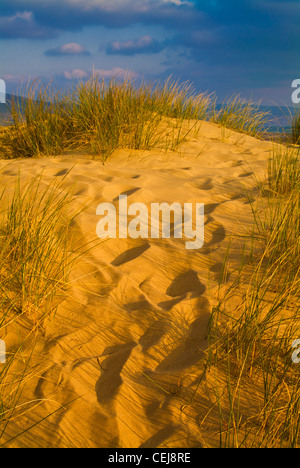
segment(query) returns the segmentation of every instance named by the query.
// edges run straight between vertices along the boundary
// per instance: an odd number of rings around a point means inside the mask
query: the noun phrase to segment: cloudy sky
[[[106,78],[115,75],[122,76],[127,72],[138,79],[143,78],[151,80],[163,79],[172,74],[177,79],[191,81],[197,90],[213,92],[221,99],[238,92],[247,99],[261,100],[266,104],[291,104],[291,82],[300,77],[300,0],[77,0],[0,0],[0,78],[6,80],[8,92],[12,92],[29,78],[40,78],[44,80],[53,80],[62,88],[72,80],[88,78],[95,71]]]

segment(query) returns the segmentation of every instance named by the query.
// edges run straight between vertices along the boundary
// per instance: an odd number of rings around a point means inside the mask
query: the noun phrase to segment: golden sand
[[[37,340],[30,362],[30,374],[19,403],[25,402],[24,414],[9,423],[2,440],[10,447],[201,447],[214,440],[217,428],[207,416],[213,397],[213,376],[209,377],[204,385],[199,385],[201,377],[201,364],[207,348],[207,327],[212,308],[216,303],[223,262],[230,242],[230,259],[238,262],[242,237],[252,228],[253,220],[246,192],[255,197],[255,178],[265,178],[271,143],[237,133],[203,121],[199,134],[191,137],[176,152],[119,150],[103,165],[101,161],[79,156],[6,161],[0,161],[1,184],[11,189],[19,173],[23,182],[43,172],[43,183],[49,184],[56,178],[63,178],[63,185],[67,190],[76,182],[73,200],[74,208],[88,202],[89,208],[79,215],[73,228],[77,239],[84,243],[96,237],[96,209],[99,203],[116,201],[120,194],[127,194],[129,203],[142,202],[148,206],[154,202],[205,203],[205,244],[200,250],[186,250],[183,239],[111,239],[101,242],[81,259],[72,272],[69,288],[54,317],[46,318],[37,333]],[[11,324],[6,330],[7,351],[14,346],[24,331],[21,325]]]

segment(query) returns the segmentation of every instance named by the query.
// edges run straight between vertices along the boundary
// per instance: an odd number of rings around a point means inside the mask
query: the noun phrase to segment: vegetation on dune
[[[219,110],[218,110],[216,105],[214,105],[211,120],[225,127],[239,132],[248,134],[252,136],[259,137],[265,133],[265,129],[267,118],[269,113],[261,110],[259,104],[243,99],[238,95],[233,95],[222,103]]]
[[[0,227],[0,338],[5,337],[9,329],[18,335],[17,342],[6,351],[6,364],[0,364],[0,441],[8,426],[18,415],[23,414],[42,401],[21,401],[21,397],[27,383],[36,376],[30,364],[38,332],[42,328],[43,320],[55,311],[59,301],[63,298],[68,285],[69,274],[76,261],[84,253],[84,248],[78,247],[73,243],[71,228],[72,222],[79,213],[71,208],[72,194],[70,190],[66,192],[61,189],[61,182],[44,185],[41,175],[23,185],[18,179],[10,197],[6,189],[2,191],[1,198]]]
[[[13,125],[2,137],[0,150],[5,158],[46,156],[61,154],[67,149],[85,149],[95,155],[101,155],[104,161],[116,148],[148,149],[157,145],[166,149],[175,147],[183,141],[193,126],[192,119],[204,118],[210,99],[206,94],[196,95],[188,84],[180,85],[170,80],[163,84],[151,84],[141,83],[138,87],[133,80],[118,81],[114,78],[108,82],[94,78],[85,83],[81,83],[66,93],[55,92],[51,86],[44,87],[38,83],[32,84],[26,91],[26,101],[12,100],[12,113]],[[163,125],[168,117],[168,125]],[[188,121],[190,126],[183,125]]]
[[[300,143],[300,110],[298,110],[292,118],[292,142],[295,144],[299,145]]]
[[[206,375],[214,374],[214,386],[215,400],[208,412],[219,418],[219,436],[218,447],[253,448],[300,447],[300,367],[292,361],[293,341],[300,338],[300,185],[299,181],[300,159],[300,150],[277,145],[270,155],[267,180],[261,185],[261,196],[256,206],[253,202],[254,230],[241,255],[240,265],[236,270],[235,280],[227,285],[220,285],[219,303],[214,309],[210,320],[208,357],[205,363]],[[239,306],[233,309],[230,298],[239,296]],[[224,264],[224,271],[228,271],[230,265]]]
[[[170,78],[164,83],[137,83],[131,79],[120,80],[112,79],[108,82],[94,77],[88,81],[79,84],[65,93],[57,92],[49,85],[45,87],[38,83],[33,83],[26,91],[26,100],[12,99],[11,109],[13,123],[8,131],[2,136],[0,149],[2,156],[7,158],[48,156],[61,154],[68,149],[83,149],[95,155],[100,155],[104,162],[116,148],[147,149],[155,147],[166,149],[175,149],[183,142],[199,120],[210,120],[232,129],[256,136],[260,136],[268,114],[260,111],[259,106],[243,100],[238,96],[230,98],[217,110],[215,99],[206,93],[197,94],[189,83],[180,84]]]

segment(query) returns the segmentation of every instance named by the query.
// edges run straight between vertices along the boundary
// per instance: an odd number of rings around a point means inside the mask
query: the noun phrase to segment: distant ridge
[[[26,98],[21,96],[17,96],[10,94],[6,94],[6,103],[0,103],[0,113],[7,112],[11,102],[13,98],[20,102],[20,103],[26,101]]]
[[[8,125],[11,121],[11,103],[12,99],[15,99],[18,103],[19,104],[26,102],[27,98],[20,96],[16,96],[8,93],[7,95],[6,93],[6,103],[0,103],[0,125]]]

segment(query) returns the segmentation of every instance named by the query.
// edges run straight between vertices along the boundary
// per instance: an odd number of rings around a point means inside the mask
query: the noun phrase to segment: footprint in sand
[[[142,351],[145,352],[152,346],[154,346],[165,334],[168,330],[171,324],[170,320],[161,319],[163,320],[158,320],[152,324],[141,338],[140,337],[139,343],[142,348]]]
[[[17,172],[10,170],[6,170],[2,172],[3,175],[16,176],[17,174]]]
[[[132,302],[125,304],[124,305],[124,309],[129,312],[142,311],[146,309],[146,310],[150,310],[152,309],[152,305],[144,298],[139,301],[133,302]]]
[[[232,167],[237,167],[243,165],[243,160],[237,160],[239,161],[234,161],[231,166]]]
[[[176,305],[186,298],[187,294],[183,294],[185,295],[180,296],[177,298],[170,300],[161,302],[157,304],[158,306],[159,307],[166,311],[168,311],[170,310]]]
[[[124,195],[129,196],[139,190],[141,189],[139,187],[135,187],[135,188],[130,189],[123,192],[119,195],[118,195],[112,200],[114,201],[118,201],[120,195]]]
[[[116,266],[120,266],[126,263],[135,259],[141,255],[147,250],[151,247],[150,246],[147,242],[146,244],[136,247],[127,250],[114,259],[111,263],[111,265]]]
[[[204,207],[204,215],[207,215],[213,213],[216,208],[222,204],[220,203],[211,203],[209,204],[205,204]]]
[[[147,448],[160,447],[168,438],[174,434],[177,428],[178,427],[172,424],[167,424],[164,428],[159,430],[139,447],[140,449]]]
[[[227,283],[230,277],[230,273],[227,271],[226,270],[226,275],[224,275],[224,264],[220,262],[217,262],[209,268],[209,269],[214,275],[215,280],[219,282],[222,278],[222,283],[226,282]]]
[[[231,201],[236,201],[236,200],[245,198],[245,195],[241,194],[233,194],[230,198]]]
[[[101,364],[101,374],[95,386],[96,393],[99,404],[108,404],[114,398],[123,382],[121,374],[123,368],[130,356],[132,349],[136,346],[135,342],[119,345],[111,346],[104,350],[103,355],[109,355]]]
[[[187,335],[182,344],[181,344],[170,353],[157,367],[155,371],[160,373],[178,371],[186,368],[198,362],[203,356],[203,354],[207,346],[207,339],[206,341],[207,329],[210,318],[210,304],[208,300],[204,298],[199,298],[196,308],[201,311],[201,315],[193,321],[188,330]]]
[[[103,188],[102,192],[102,196],[108,200],[118,201],[120,195],[126,195],[128,196],[134,193],[139,190],[140,190],[140,187],[133,186],[132,184],[125,183],[119,182],[121,183],[111,183],[113,182],[106,184]],[[108,176],[107,179],[108,179],[112,176]]]
[[[186,272],[179,275],[172,281],[171,285],[167,288],[166,295],[173,297],[182,296],[188,293],[192,293],[192,297],[198,297],[204,293],[206,289],[199,279],[197,274],[194,270],[190,270]]]
[[[226,231],[223,225],[221,224],[219,224],[214,230],[212,233],[212,237],[210,241],[209,242],[205,242],[203,248],[206,248],[218,243],[222,242],[225,239],[226,235]]]
[[[204,183],[200,184],[197,184],[197,188],[201,189],[202,190],[209,190],[213,189],[214,186],[213,185],[211,182],[213,181],[211,180],[213,179],[210,178],[206,179]]]
[[[57,177],[65,175],[69,172],[71,171],[69,169],[65,169],[63,170],[62,170],[54,175],[56,176],[54,177]]]

